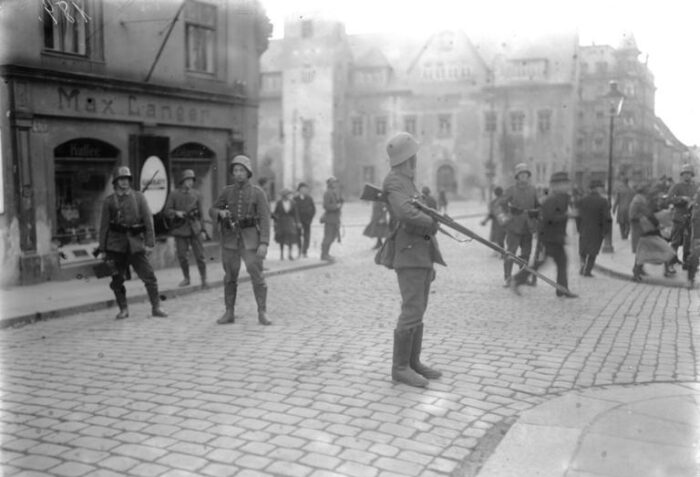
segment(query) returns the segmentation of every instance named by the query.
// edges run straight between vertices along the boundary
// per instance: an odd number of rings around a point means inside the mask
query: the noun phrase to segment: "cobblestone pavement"
[[[501,262],[479,244],[460,244],[440,238],[449,267],[439,269],[426,320],[424,360],[445,372],[424,391],[390,382],[393,330],[399,305],[395,274],[372,264],[371,241],[361,237],[361,227],[347,227],[341,259],[332,267],[270,278],[269,314],[275,325],[263,328],[257,324],[250,284],[240,286],[236,325],[217,326],[214,322],[222,310],[221,288],[169,301],[170,319],[147,319],[147,305],[133,307],[131,319],[114,322],[112,309],[0,331],[3,379],[0,440],[3,475],[100,476],[353,476],[366,477],[463,475],[493,430],[507,425],[523,411],[569,390],[599,385],[697,381],[700,304],[697,291],[656,287],[603,277],[584,280],[570,270],[571,288],[582,296],[575,300],[557,299],[549,286],[524,287],[522,298],[501,287]],[[474,219],[466,223],[480,231]],[[543,271],[553,276],[553,266]]]

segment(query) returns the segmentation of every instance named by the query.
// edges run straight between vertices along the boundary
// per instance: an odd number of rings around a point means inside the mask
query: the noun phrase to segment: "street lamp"
[[[616,81],[609,81],[610,89],[604,97],[609,107],[610,118],[609,129],[609,148],[607,182],[607,194],[608,204],[612,211],[613,166],[613,144],[614,118],[620,115],[625,96],[620,92]],[[612,243],[612,225],[605,237],[602,249],[602,253],[613,253],[614,249]]]

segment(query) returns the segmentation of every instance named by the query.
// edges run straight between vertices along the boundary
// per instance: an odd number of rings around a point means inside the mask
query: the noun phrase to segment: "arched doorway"
[[[192,142],[181,144],[170,153],[171,165],[172,188],[174,189],[178,187],[180,179],[184,170],[191,169],[195,172],[196,178],[194,186],[201,194],[203,208],[205,215],[213,203],[214,187],[215,181],[214,174],[215,152],[203,144]],[[211,237],[213,233],[212,225],[205,220],[203,225],[208,235]]]
[[[457,183],[455,171],[453,167],[448,164],[444,164],[438,168],[436,176],[436,180],[437,190],[438,193],[443,190],[449,194],[457,194]]]

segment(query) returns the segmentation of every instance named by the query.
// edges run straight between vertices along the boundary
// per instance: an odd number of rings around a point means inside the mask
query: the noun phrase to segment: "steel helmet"
[[[116,183],[117,180],[121,178],[126,177],[131,181],[133,178],[130,170],[129,167],[123,166],[121,166],[116,169],[112,183]]]
[[[187,179],[191,179],[196,180],[196,177],[194,171],[190,169],[187,169],[183,171],[183,172],[179,182],[180,184],[183,182]]]
[[[530,176],[532,175],[528,165],[525,163],[520,163],[515,166],[515,178],[517,178],[519,174],[525,172]]]
[[[247,170],[249,179],[253,174],[250,158],[244,155],[237,155],[231,160],[230,167],[231,173],[234,165],[238,164],[243,166]]]
[[[326,184],[329,185],[336,182],[340,182],[339,181],[335,176],[331,176],[326,180]]]
[[[398,165],[404,162],[416,154],[419,148],[419,144],[412,135],[406,132],[402,132],[397,134],[388,141],[386,148],[389,158],[390,166],[393,167]]]
[[[690,164],[684,164],[681,168],[681,170],[680,174],[689,173],[693,176],[695,175],[693,166]]]

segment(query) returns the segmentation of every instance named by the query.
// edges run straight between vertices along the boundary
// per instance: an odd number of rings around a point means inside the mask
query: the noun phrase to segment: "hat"
[[[681,168],[681,170],[680,174],[689,173],[693,176],[695,175],[693,166],[690,164],[684,164]]]
[[[194,171],[190,169],[187,169],[183,171],[183,172],[179,182],[180,184],[186,180],[187,179],[191,179],[195,180],[196,178]]]
[[[330,184],[335,182],[339,182],[339,181],[335,176],[331,176],[326,180],[327,185],[331,185]]]
[[[404,162],[416,154],[419,148],[419,144],[412,135],[406,132],[401,132],[392,137],[387,143],[386,150],[389,157],[390,166],[393,167],[398,165]]]
[[[284,198],[285,197],[293,193],[290,189],[286,188],[283,188],[280,193],[280,196]]]
[[[246,156],[242,155],[236,155],[232,160],[230,164],[231,172],[234,165],[238,164],[243,166],[247,170],[249,179],[253,175],[251,163],[250,159]]]
[[[130,167],[122,166],[116,169],[112,183],[115,184],[118,179],[125,177],[132,181],[133,179],[132,175],[129,168]]]
[[[429,195],[431,192],[430,188],[427,186],[423,186],[421,192],[423,193],[421,194]]]
[[[590,181],[589,188],[592,189],[600,188],[604,187],[603,181],[596,179]]]
[[[525,163],[520,163],[515,166],[515,178],[517,178],[519,174],[525,172],[530,176],[532,175],[528,165]]]
[[[569,182],[568,172],[561,171],[560,172],[556,172],[552,174],[550,179],[550,183],[554,184],[555,183],[560,183]]]
[[[303,187],[309,187],[307,183],[303,182],[300,182],[298,185],[297,190],[299,190]]]

